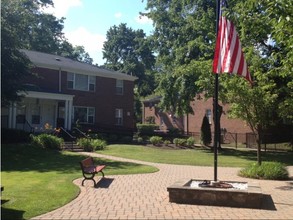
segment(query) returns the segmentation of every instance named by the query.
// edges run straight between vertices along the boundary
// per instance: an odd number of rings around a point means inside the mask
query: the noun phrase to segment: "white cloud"
[[[90,57],[94,59],[94,63],[98,63],[100,65],[104,63],[103,59],[102,58],[102,51],[103,45],[106,40],[105,36],[100,34],[89,32],[86,28],[82,27],[79,27],[73,31],[67,32],[65,32],[65,36],[68,40],[71,43],[75,46],[84,46],[85,50],[85,51],[89,53]]]
[[[135,21],[140,24],[152,24],[153,23],[151,19],[146,16],[141,15],[137,15],[139,16],[135,17]]]
[[[122,13],[120,12],[116,12],[118,13],[115,13],[114,17],[115,15],[115,18],[121,18],[122,17]]]
[[[68,10],[72,7],[78,7],[82,6],[82,1],[80,0],[53,0],[54,6],[55,7],[49,7],[44,9],[44,10],[46,13],[50,13],[57,17],[57,18],[66,17]]]

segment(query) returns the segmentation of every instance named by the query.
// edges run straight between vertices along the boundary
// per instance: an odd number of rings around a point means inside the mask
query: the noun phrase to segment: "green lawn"
[[[78,162],[86,157],[75,153],[65,152],[61,152],[43,149],[28,145],[1,145],[1,185],[5,187],[1,197],[1,219],[28,219],[41,214],[45,213],[62,206],[76,197],[79,192],[79,188],[71,181],[82,176]],[[105,175],[146,173],[159,171],[156,167],[147,166],[131,163],[113,161],[101,159],[95,162],[108,165],[104,170]]]
[[[169,149],[160,149],[160,147],[137,146],[135,145],[108,145],[104,151],[98,151],[98,153],[145,161],[160,163],[175,164],[188,165],[209,166],[213,166],[214,162],[214,153],[209,149],[203,149],[199,148],[179,150]],[[252,162],[256,162],[257,159],[255,150],[240,149],[224,148],[218,155],[218,166],[229,167],[244,167]],[[263,161],[274,161],[283,163],[286,165],[293,165],[293,152],[262,152],[262,157]]]

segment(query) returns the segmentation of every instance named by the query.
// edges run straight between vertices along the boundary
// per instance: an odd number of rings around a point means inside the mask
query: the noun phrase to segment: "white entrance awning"
[[[50,93],[42,92],[32,91],[29,91],[20,93],[18,94],[30,98],[48,99],[60,100],[67,101],[72,101],[74,96],[74,95],[65,94],[57,93]]]

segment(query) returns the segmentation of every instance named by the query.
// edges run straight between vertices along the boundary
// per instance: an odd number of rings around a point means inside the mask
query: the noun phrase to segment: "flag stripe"
[[[213,72],[218,74],[221,73],[225,73],[236,74],[244,77],[251,82],[251,79],[245,59],[244,55],[241,48],[241,44],[235,27],[232,22],[228,20],[223,16],[221,15],[219,20],[215,51],[213,63]],[[225,1],[222,0],[222,6],[224,5]]]

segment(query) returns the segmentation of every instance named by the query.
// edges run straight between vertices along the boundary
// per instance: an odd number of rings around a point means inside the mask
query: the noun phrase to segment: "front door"
[[[57,118],[57,128],[62,127],[64,128],[65,122],[65,104],[64,102],[60,102],[58,103]]]
[[[42,117],[41,115],[42,126],[44,129],[48,129],[50,130],[56,128],[55,119],[55,113],[56,105],[55,107],[54,102],[47,102],[49,103],[44,103],[42,106]]]

